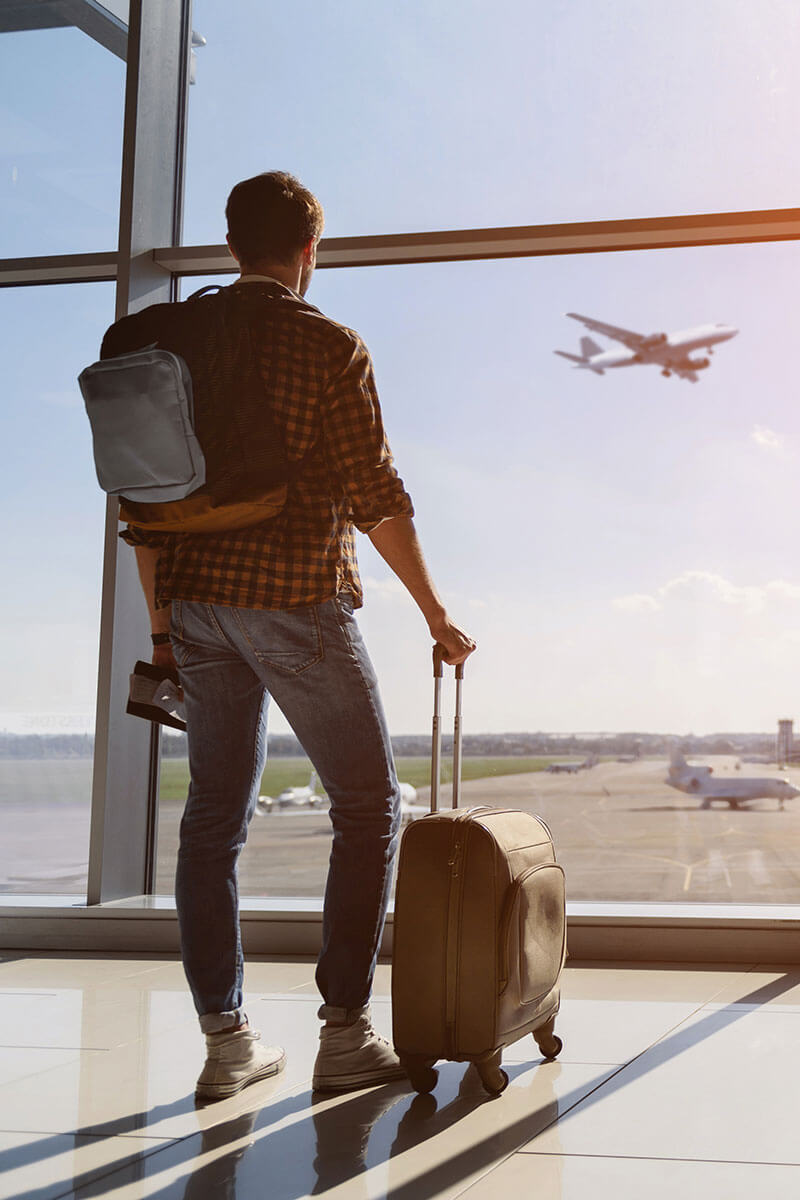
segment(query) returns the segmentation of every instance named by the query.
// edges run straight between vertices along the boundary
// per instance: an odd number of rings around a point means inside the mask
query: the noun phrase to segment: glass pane
[[[63,27],[35,27],[58,22],[53,10],[65,6],[13,5],[13,11],[0,13],[0,158],[2,169],[0,188],[0,257],[14,257],[108,250],[117,246],[125,70],[124,25],[102,9],[86,14],[87,32],[66,23]],[[104,35],[117,49],[117,54],[95,39]]]
[[[777,721],[796,713],[800,576],[791,556],[800,424],[785,348],[793,344],[792,290],[800,249],[791,244],[318,273],[309,297],[325,311],[360,330],[374,353],[387,424],[397,463],[417,506],[417,522],[433,573],[455,617],[476,636],[480,649],[466,670],[464,725],[468,766],[488,777],[465,784],[465,802],[531,807],[551,823],[572,900],[800,901],[800,806],[743,783],[753,775],[774,782],[784,774],[774,757]],[[428,646],[421,618],[367,546],[361,566],[369,581],[362,622],[383,685],[393,733],[425,732],[429,712]],[[596,374],[552,353],[556,350],[592,354],[626,347],[564,314],[577,312],[648,336],[726,321],[741,332],[730,340],[692,351],[698,381],[664,375],[659,365],[637,364]],[[533,772],[489,778],[479,759],[503,752],[504,741],[515,755],[581,763],[594,753],[602,761],[575,774]],[[670,756],[682,748],[691,764],[713,766],[717,793],[697,770],[669,776]],[[757,795],[735,811],[724,791]],[[747,763],[748,756],[769,753],[771,762]]]
[[[323,896],[330,848],[330,831],[327,800],[318,784],[311,765],[274,704],[270,710],[270,729],[287,731],[270,735],[268,764],[262,778],[259,801],[239,864],[240,892],[246,896]],[[180,821],[188,789],[189,771],[185,735],[163,733],[158,823],[156,894],[171,895],[173,891]]]
[[[791,151],[800,119],[800,94],[795,67],[800,51],[800,29],[793,0],[703,0],[573,0],[568,4],[498,0],[494,3],[360,0],[334,5],[265,5],[249,0],[221,7],[210,0],[195,0],[194,26],[208,41],[197,53],[197,84],[191,91],[185,241],[204,245],[224,240],[224,202],[233,182],[266,169],[289,169],[318,194],[327,212],[327,235],[339,236],[794,206],[800,187],[800,162]]]
[[[775,761],[777,721],[795,716],[799,664],[800,576],[792,555],[800,423],[788,350],[794,343],[793,291],[800,253],[795,243],[318,272],[308,297],[324,311],[362,333],[373,352],[387,427],[398,467],[416,503],[418,527],[432,571],[454,618],[478,639],[465,682],[465,802],[529,807],[549,820],[574,900],[800,902],[800,802],[773,794],[784,775],[800,786],[800,767]],[[367,602],[359,617],[378,672],[401,769],[425,805],[428,791],[407,758],[425,759],[430,719],[430,643],[420,614],[364,538],[359,539]],[[623,344],[564,315],[576,312],[648,336],[642,356],[665,345],[658,335],[726,322],[739,334],[715,344],[713,328],[697,336],[695,383],[658,364],[633,362],[597,373],[554,354],[625,352]],[[285,892],[317,843],[309,835],[286,850]],[[256,818],[276,862],[278,819]],[[578,772],[545,772],[547,765],[593,761]],[[674,751],[684,752],[691,768],[669,771]],[[293,816],[300,830],[322,818]],[[715,768],[710,788],[702,766]]]
[[[95,477],[89,427],[76,379],[81,369],[97,357],[100,338],[113,316],[113,284],[88,285],[7,289],[0,291],[0,318],[5,335],[5,401],[0,412],[0,438],[5,449],[0,485],[0,503],[6,518],[0,532],[0,557],[5,568],[0,611],[0,892],[86,894],[105,500]]]

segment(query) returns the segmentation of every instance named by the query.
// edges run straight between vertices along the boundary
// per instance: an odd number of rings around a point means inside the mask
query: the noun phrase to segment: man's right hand
[[[442,618],[430,623],[429,628],[434,641],[443,646],[445,650],[443,658],[444,662],[450,665],[456,665],[465,661],[468,656],[477,648],[474,640],[450,620],[446,613]]]
[[[373,545],[404,585],[417,604],[425,618],[434,641],[440,643],[445,649],[444,662],[454,666],[462,662],[476,649],[476,643],[448,617],[428,571],[412,519],[407,516],[397,516],[383,521],[368,533]]]

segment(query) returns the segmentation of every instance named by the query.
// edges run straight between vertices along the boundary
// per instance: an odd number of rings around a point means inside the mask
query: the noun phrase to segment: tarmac
[[[703,810],[701,798],[682,793],[666,784],[667,760],[645,760],[632,763],[606,762],[572,775],[537,773],[495,777],[467,782],[462,787],[461,806],[486,804],[527,810],[541,815],[552,829],[558,860],[566,871],[568,899],[579,901],[642,901],[687,903],[800,904],[800,799],[787,802],[782,812],[776,799],[755,800],[735,811],[720,801]],[[330,846],[330,824],[327,811],[287,810],[254,817],[247,844],[240,861],[240,881],[243,895],[322,896]],[[158,891],[171,892],[180,806],[162,806],[159,833]],[[775,766],[746,764],[736,771],[736,758],[708,757],[701,760],[714,766],[714,776],[788,778],[800,787],[800,767],[780,772]],[[441,805],[451,804],[450,788],[444,787]],[[428,804],[428,789],[419,790],[418,803]]]
[[[776,799],[758,799],[734,811],[718,800],[704,810],[701,797],[684,794],[666,784],[667,760],[646,759],[631,763],[604,762],[573,775],[540,773],[499,776],[464,783],[461,804],[521,808],[540,814],[552,829],[558,859],[565,868],[569,900],[689,903],[800,904],[800,799],[787,801],[782,812]],[[91,761],[0,763],[0,893],[84,893],[88,859]],[[287,810],[254,817],[240,864],[241,891],[247,896],[322,896],[331,841],[328,811]],[[162,802],[159,813],[157,892],[172,895],[181,804]],[[787,777],[800,787],[800,767],[779,771],[775,765],[743,764],[738,771],[733,757],[689,759],[713,765],[715,777]],[[428,805],[428,789],[419,789],[418,804]],[[450,804],[450,787],[444,787],[442,805]]]

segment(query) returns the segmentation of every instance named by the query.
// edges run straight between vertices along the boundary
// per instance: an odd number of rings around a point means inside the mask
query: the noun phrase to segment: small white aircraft
[[[678,750],[672,754],[666,782],[671,786],[688,794],[702,797],[701,809],[709,809],[713,800],[725,801],[731,809],[738,809],[742,803],[764,798],[778,798],[779,809],[783,810],[785,800],[800,796],[800,789],[790,783],[787,778],[711,778],[714,769],[707,765],[690,765]]]
[[[428,814],[430,810],[429,806],[417,803],[417,789],[408,783],[399,782],[401,822],[403,825]]]
[[[256,806],[256,813],[263,816],[279,810],[297,809],[306,810],[320,810],[327,800],[316,772],[313,772],[308,785],[287,787],[276,798],[266,795],[259,795]],[[417,790],[409,783],[399,783],[401,819],[403,823],[413,820],[428,813],[429,807],[417,803]]]
[[[548,765],[545,772],[553,774],[576,774],[584,769],[589,769],[597,764],[598,760],[596,754],[591,754],[581,761],[574,761],[554,762]]]
[[[299,809],[319,809],[323,804],[325,797],[320,786],[318,776],[314,770],[311,775],[308,785],[287,787],[275,798],[265,795],[259,795],[256,805],[256,814],[267,815],[276,810]]]
[[[567,316],[580,322],[588,329],[622,343],[626,350],[605,350],[589,337],[582,337],[580,341],[581,354],[577,355],[558,350],[553,352],[573,362],[576,368],[589,370],[602,376],[606,369],[643,364],[654,364],[660,366],[662,375],[668,377],[673,374],[697,383],[697,372],[710,366],[710,357],[691,358],[692,352],[706,350],[708,355],[713,354],[713,346],[734,337],[739,331],[735,327],[723,324],[708,324],[670,334],[662,332],[644,335],[571,312]]]

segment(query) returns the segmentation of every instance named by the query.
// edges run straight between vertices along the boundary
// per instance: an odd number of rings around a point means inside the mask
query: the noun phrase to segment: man
[[[315,264],[324,215],[317,199],[290,175],[272,171],[237,184],[227,201],[228,243],[242,270],[233,295],[250,304],[252,343],[259,388],[230,386],[220,400],[193,371],[196,428],[212,473],[251,453],[242,430],[255,432],[268,405],[290,464],[288,498],[279,514],[255,527],[215,534],[149,534],[132,525],[122,536],[134,546],[151,617],[156,665],[177,665],[185,698],[191,781],[181,832],[175,889],[184,966],[207,1043],[207,1060],[197,1084],[197,1096],[215,1100],[283,1069],[283,1050],[259,1045],[242,1008],[243,964],[239,929],[236,865],[253,812],[266,756],[266,708],[273,696],[305,748],[330,799],[333,841],[324,905],[323,942],[315,976],[322,995],[320,1045],[312,1077],[315,1089],[346,1090],[403,1076],[392,1048],[371,1027],[368,1004],[385,916],[399,828],[399,789],[375,675],[352,613],[363,602],[355,552],[354,527],[365,533],[411,594],[450,664],[465,660],[476,644],[451,621],[428,573],[413,523],[412,503],[393,466],[384,431],[369,355],[359,337],[303,301]],[[204,301],[150,308],[112,325],[103,342],[103,358],[158,342],[161,347],[200,361],[191,339]]]

